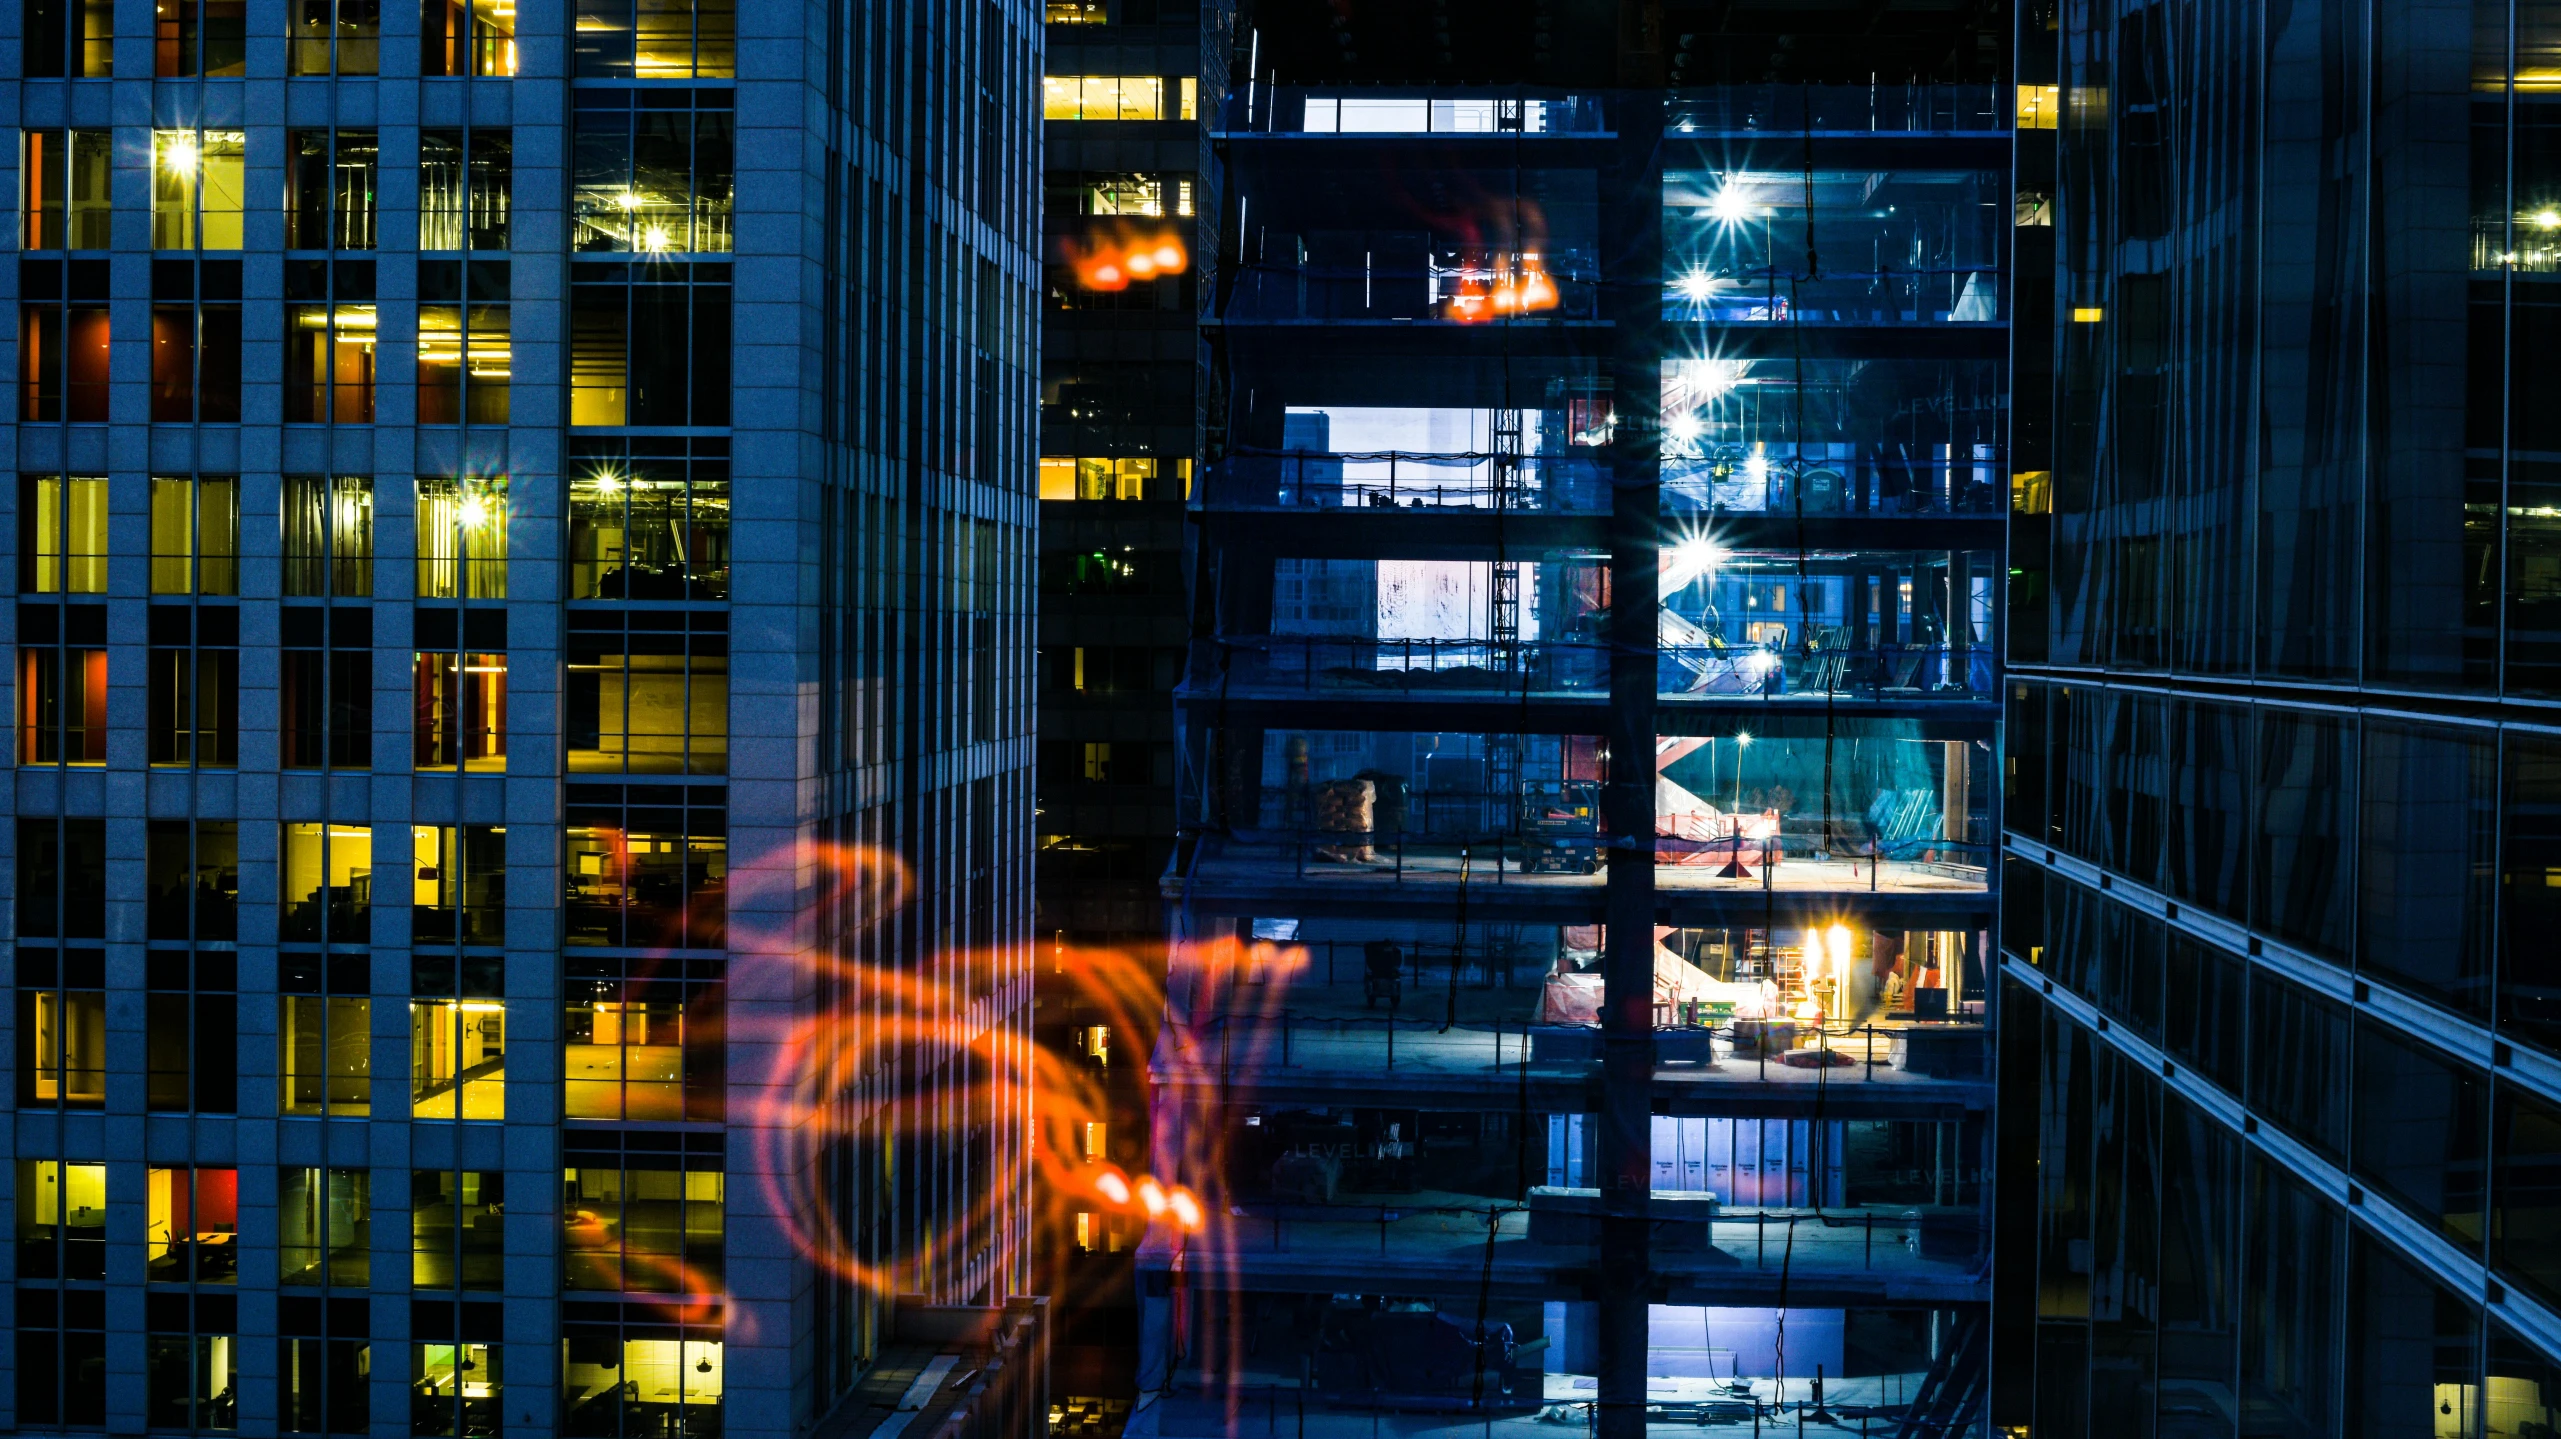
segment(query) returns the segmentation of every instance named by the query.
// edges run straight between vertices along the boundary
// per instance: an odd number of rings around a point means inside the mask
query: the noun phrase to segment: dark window
[[[2241,1289],[2244,1302],[2240,1378],[2244,1436],[2332,1433],[2341,1365],[2337,1340],[2345,1227],[2340,1211],[2268,1160],[2253,1155],[2248,1164],[2248,1244]]]
[[[2358,971],[2479,1016],[2489,1013],[2498,845],[2498,761],[2495,740],[2482,733],[2369,718],[2363,732],[2358,834]]]
[[[2496,1091],[2492,1151],[2496,1158],[2492,1252],[2494,1265],[2501,1273],[2537,1293],[2547,1305],[2561,1298],[2561,1109],[2504,1083]]]
[[[354,606],[296,607],[281,610],[278,702],[281,761],[285,768],[371,768],[373,761],[372,611]]]
[[[512,133],[505,128],[431,129],[421,131],[419,170],[419,247],[421,251],[502,250],[509,248],[512,180]]]
[[[104,820],[91,818],[47,818],[21,818],[18,823],[17,878],[17,932],[21,938],[104,938],[106,850]]]
[[[377,187],[380,167],[378,133],[371,129],[313,129],[288,131],[286,152],[288,196],[286,244],[292,250],[368,250],[376,248]]]
[[[277,1228],[279,1252],[279,1282],[288,1286],[367,1288],[370,1269],[370,1171],[365,1169],[287,1167],[278,1171]]]
[[[2550,1050],[2561,1049],[2561,982],[2554,981],[2547,946],[2561,929],[2561,742],[2514,734],[2507,742],[2504,806],[2504,951],[2500,967],[2498,1021],[2500,1032]]]
[[[238,1324],[236,1295],[217,1293],[153,1293],[145,1297],[146,1355],[144,1423],[154,1432],[225,1432],[237,1429]]]
[[[2335,1003],[2255,969],[2249,975],[2250,1052],[2247,1101],[2253,1110],[2284,1127],[2293,1137],[2335,1161],[2346,1155],[2349,1064],[2346,1013]]]
[[[148,822],[146,853],[147,935],[150,940],[201,941],[235,940],[240,871],[237,823],[229,821],[152,820]]]
[[[146,955],[146,1107],[155,1112],[236,1113],[239,1051],[235,956],[226,951],[186,952],[155,950]]]
[[[2362,1018],[2357,1024],[2352,1157],[2354,1174],[2436,1224],[2447,1239],[2466,1252],[2479,1256],[2486,1235],[2487,1173],[2488,1080],[2473,1069]]]
[[[727,252],[732,249],[731,221],[734,193],[733,93],[727,90],[643,89],[578,89],[576,95],[571,247],[579,252]]]
[[[369,1335],[370,1301],[363,1298],[320,1298],[297,1296],[278,1299],[278,1429],[285,1433],[361,1435],[370,1433],[372,1360]]]
[[[571,946],[723,948],[726,942],[725,911],[726,869],[725,788],[661,785],[571,785],[566,809],[565,942]]]
[[[2098,950],[2098,978],[2092,998],[2115,1019],[2147,1041],[2159,1043],[2162,1033],[2164,960],[2166,929],[2160,920],[2111,901],[2104,901]]]
[[[575,427],[640,427],[727,426],[730,417],[731,271],[726,263],[657,262],[583,264],[573,268],[571,330],[571,424]]]
[[[104,1292],[98,1290],[19,1287],[15,1296],[17,1335],[17,1420],[20,1427],[44,1424],[96,1429],[106,1423],[106,1349]]]
[[[113,0],[26,0],[21,43],[22,73],[29,78],[109,78],[112,74]]]
[[[240,418],[241,337],[240,262],[220,260],[158,260],[153,263],[152,358],[152,420],[156,423],[237,423]]]
[[[2252,920],[2262,929],[2315,955],[2345,959],[2350,935],[2351,820],[2356,812],[2353,731],[2340,716],[2261,707],[2259,712]]]
[[[2229,1417],[2241,1310],[2239,1190],[2241,1159],[2239,1139],[2210,1115],[2170,1094],[2163,1099],[2163,1133],[2158,1378],[2162,1410],[2198,1417],[2194,1439],[2229,1439],[2234,1432]]]
[[[149,763],[168,766],[229,767],[238,763],[239,654],[239,610],[229,606],[154,605],[150,611],[147,739]]]
[[[2350,1309],[2347,1318],[2347,1434],[2350,1439],[2400,1439],[2413,1435],[2464,1432],[2477,1416],[2474,1385],[2480,1365],[2480,1318],[2476,1309],[2409,1264],[2366,1231],[2352,1229]],[[2461,1404],[2465,1415],[2449,1424],[2448,1407]]]
[[[104,423],[109,417],[108,361],[110,334],[105,260],[28,260],[20,261],[21,329],[19,338],[20,418],[26,421]]]
[[[417,1170],[412,1172],[413,1287],[420,1289],[497,1291],[504,1288],[504,1174],[499,1171]]]
[[[2173,896],[2239,921],[2245,914],[2251,752],[2247,710],[2239,705],[2173,700],[2169,714],[2171,783],[2167,886]]]

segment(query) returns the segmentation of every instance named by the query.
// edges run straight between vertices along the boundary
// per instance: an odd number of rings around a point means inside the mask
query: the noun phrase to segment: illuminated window
[[[371,936],[371,830],[365,827],[314,823],[281,825],[281,858],[278,877],[279,899],[283,912],[279,935],[286,943],[368,943]],[[369,985],[347,987],[347,993],[369,993]]]
[[[101,129],[29,130],[24,133],[22,156],[22,230],[25,250],[102,250],[110,247],[112,131]]]
[[[104,593],[106,589],[108,481],[102,477],[29,475],[20,477],[19,510],[20,590],[26,594]]]
[[[1189,458],[1162,459],[1150,457],[1098,458],[1044,458],[1039,461],[1040,500],[1187,500],[1192,470]]]
[[[277,1226],[280,1282],[289,1286],[367,1287],[370,1273],[370,1171],[362,1169],[331,1169],[288,1167],[280,1171]]]
[[[570,1118],[719,1122],[723,1118],[725,1057],[722,1022],[721,961],[624,960],[602,955],[572,955],[564,961],[569,975],[563,1037],[563,1113]]]
[[[429,129],[420,132],[419,171],[419,248],[423,251],[502,250],[509,248],[512,187],[512,135],[507,128]]]
[[[294,423],[368,424],[373,423],[379,319],[374,297],[373,261],[313,261],[289,262],[286,277],[287,300],[285,317],[286,374],[284,419]]]
[[[231,477],[158,476],[150,480],[150,591],[154,594],[237,595],[238,589],[239,521],[239,481]]]
[[[635,439],[626,442],[606,439],[583,442],[573,459],[570,486],[570,598],[616,600],[720,600],[728,598],[730,486],[726,439],[714,455],[703,441]],[[674,452],[650,455],[639,452],[645,447]],[[685,458],[690,444],[699,457]]]
[[[503,943],[505,904],[505,834],[504,826],[413,826],[412,944],[495,946]]]
[[[572,194],[573,249],[582,252],[728,252],[732,247],[731,226],[735,184],[733,93],[727,89],[657,90],[580,89],[575,92]]]
[[[575,0],[575,74],[580,78],[672,79],[732,77],[735,69],[735,0]]]
[[[165,129],[153,132],[152,208],[154,249],[239,250],[242,246],[242,218],[245,189],[245,132]]]
[[[22,946],[18,953],[18,1096],[20,1108],[98,1108],[103,1105],[107,1062],[106,1005],[103,952],[96,950],[60,950]]]
[[[491,1435],[501,1433],[500,1335],[493,1330],[453,1343],[424,1343],[413,1345],[411,1434],[432,1436]],[[466,1319],[465,1333],[473,1327]]]
[[[282,996],[279,1075],[280,1113],[299,1116],[364,1116],[370,1114],[371,1006],[368,996],[289,993]]]
[[[504,1288],[504,1174],[498,1171],[419,1170],[412,1173],[413,1286],[420,1289],[494,1291]]]
[[[569,423],[574,427],[712,427],[730,424],[731,266],[725,261],[713,263],[585,262],[572,268]]]
[[[104,1278],[106,1203],[106,1173],[104,1164],[67,1163],[54,1160],[20,1160],[16,1172],[16,1229],[19,1279],[99,1280]]]
[[[418,266],[417,417],[420,424],[506,424],[509,418],[512,369],[510,267],[507,261],[421,261]]]
[[[517,73],[516,0],[421,0],[421,73],[426,76],[512,76]]]
[[[565,1137],[562,1210],[565,1287],[575,1290],[712,1296],[724,1290],[722,1136],[685,1134],[681,1151],[661,1148],[617,1150],[627,1136],[608,1132]],[[653,1142],[659,1135],[629,1136]]]
[[[245,74],[247,0],[155,0],[155,74],[160,78],[237,77]]]
[[[152,1283],[238,1283],[237,1214],[237,1171],[230,1168],[153,1167],[147,1171],[146,1204],[146,1278]]]
[[[458,769],[491,773],[503,772],[506,762],[508,674],[504,610],[423,608],[415,612],[413,765],[421,771]]]
[[[729,724],[729,616],[715,611],[633,610],[571,612],[563,713],[570,773],[721,774],[727,770]]]
[[[722,1432],[719,1407],[723,1388],[724,1360],[716,1309],[712,1323],[703,1324],[699,1308],[669,1305],[662,1316],[648,1316],[647,1306],[626,1302],[615,1316],[660,1318],[648,1328],[653,1337],[629,1337],[622,1323],[563,1319],[563,1411],[574,1415],[578,1433],[610,1439],[716,1439]],[[578,1314],[590,1306],[563,1305],[564,1315]]]
[[[2056,85],[2019,85],[2017,89],[2017,105],[2016,124],[2019,129],[2053,129],[2058,127],[2060,110],[2060,87]]]
[[[373,480],[364,476],[287,475],[282,481],[283,593],[290,597],[370,597],[373,591],[374,531]]]
[[[508,530],[510,515],[509,484],[506,476],[473,476],[460,478],[420,478],[417,483],[417,595],[423,599],[504,599],[507,595]]]
[[[1177,117],[1167,113],[1165,94],[1166,82],[1158,76],[1046,76],[1043,80],[1044,120],[1157,120]],[[1181,118],[1192,118],[1194,82],[1186,77],[1179,88]]]
[[[581,792],[591,787],[572,784],[565,816],[565,943],[574,946],[724,948],[726,871],[725,802],[720,791],[690,787],[682,792],[696,803],[684,808],[653,806],[625,811],[621,787],[597,785],[593,803]]]
[[[1107,8],[1103,0],[1045,0],[1045,24],[1098,24],[1107,22]]]
[[[504,1116],[505,1003],[497,998],[464,999],[439,997],[410,1001],[412,1117],[423,1120],[502,1120]]]
[[[108,359],[111,334],[105,259],[89,260],[29,260],[20,262],[21,323],[19,367],[20,419],[45,422],[104,423],[108,416]]]
[[[378,73],[381,0],[289,0],[289,73],[295,75],[373,75]]]

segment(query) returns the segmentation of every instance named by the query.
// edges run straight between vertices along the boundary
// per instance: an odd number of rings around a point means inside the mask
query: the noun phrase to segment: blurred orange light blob
[[[1093,1180],[1093,1186],[1097,1194],[1114,1205],[1125,1205],[1130,1202],[1131,1190],[1126,1178],[1115,1168],[1107,1167]]]
[[[1064,238],[1057,243],[1060,255],[1073,271],[1079,288],[1098,292],[1115,292],[1126,289],[1131,280],[1181,274],[1188,266],[1188,254],[1179,235],[1124,225],[1079,238]]]
[[[1152,1219],[1164,1215],[1169,1201],[1164,1190],[1151,1176],[1140,1179],[1136,1192],[1140,1205]]]
[[[1176,1225],[1186,1231],[1197,1232],[1202,1226],[1203,1212],[1199,1201],[1187,1188],[1177,1187],[1170,1192],[1167,1202]]]

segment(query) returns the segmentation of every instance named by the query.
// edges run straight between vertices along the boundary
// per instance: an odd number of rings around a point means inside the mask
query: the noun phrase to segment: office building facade
[[[1172,695],[1190,633],[1190,562],[1184,507],[1199,443],[1200,302],[1217,220],[1203,116],[1223,81],[1223,9],[1182,0],[1052,0],[1046,11],[1041,457],[1039,762],[1035,902],[1038,1040],[1089,1088],[1095,1120],[1077,1139],[1075,1161],[1144,1169],[1147,1070],[1161,992],[1164,909],[1158,892],[1176,831]],[[1142,1224],[1081,1192],[1072,1166],[1044,1191],[1039,1213],[1055,1325],[1053,1359],[1063,1432],[1109,1434],[1136,1397],[1135,1259]]]
[[[2001,80],[2008,30],[1973,14],[1809,15],[1796,9],[1424,4],[1385,13],[1276,0],[1239,9],[1212,149],[1221,174],[1204,461],[1193,494],[1199,619],[1177,693],[1179,841],[1163,886],[1172,930],[1147,1172],[1205,1197],[1155,1225],[1139,1258],[1146,1422],[1166,1435],[1273,1426],[1347,1435],[1429,1412],[1508,1430],[1900,1421],[1932,1434],[1985,1432],[1993,940],[2007,387],[2012,95]]]
[[[2552,13],[2536,4],[2022,6],[2020,10],[2019,269],[2004,827],[1997,1417],[2038,1434],[2518,1434],[2545,1433],[2561,1400],[2561,1296],[2545,1180],[2561,1110],[2546,960],[2556,756],[2548,642],[2551,412],[2536,375],[2553,353]]]
[[[0,1398],[14,1432],[787,1434],[827,1418],[901,1332],[892,1301],[987,1308],[1027,1290],[1034,265],[1040,17],[1019,3],[737,7],[726,3],[29,0],[4,45],[17,208],[6,540],[17,552],[8,841],[10,1328]]]

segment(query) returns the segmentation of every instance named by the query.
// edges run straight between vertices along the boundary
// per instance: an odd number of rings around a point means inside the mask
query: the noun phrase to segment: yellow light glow
[[[198,147],[191,138],[173,137],[165,145],[162,152],[162,162],[165,169],[177,174],[193,174],[197,168],[199,159]]]
[[[643,248],[650,253],[663,253],[669,248],[670,238],[666,228],[652,224],[644,233]]]
[[[2071,318],[2074,323],[2098,323],[2104,319],[2104,311],[2102,307],[2074,307],[2071,312]]]

